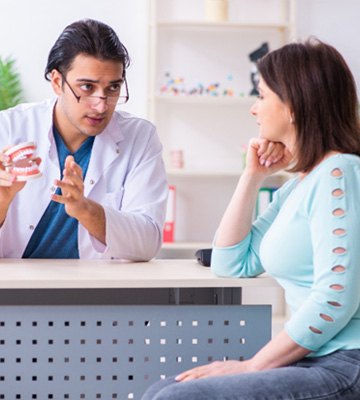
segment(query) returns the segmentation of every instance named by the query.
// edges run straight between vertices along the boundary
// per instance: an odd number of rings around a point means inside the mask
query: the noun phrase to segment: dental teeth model
[[[9,161],[3,164],[6,170],[16,177],[16,181],[25,181],[36,178],[40,177],[42,175],[35,160],[36,159],[35,154],[36,147],[35,143],[31,142],[25,142],[14,146],[8,149],[3,154],[8,157]]]

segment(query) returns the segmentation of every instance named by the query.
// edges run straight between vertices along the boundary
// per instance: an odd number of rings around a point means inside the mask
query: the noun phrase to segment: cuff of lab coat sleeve
[[[90,235],[90,240],[93,247],[95,251],[102,254],[102,255],[107,252],[106,251],[108,248],[108,246],[107,246],[97,239],[94,236]]]

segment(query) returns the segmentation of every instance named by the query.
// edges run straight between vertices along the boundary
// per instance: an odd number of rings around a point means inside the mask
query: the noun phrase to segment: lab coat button
[[[56,186],[51,186],[50,191],[53,192],[54,192],[56,188],[54,187]]]
[[[116,151],[117,154],[120,154],[120,150],[119,147]]]
[[[32,230],[34,230],[34,225],[29,225],[29,229]]]
[[[92,185],[96,182],[92,179],[89,181],[91,185]]]

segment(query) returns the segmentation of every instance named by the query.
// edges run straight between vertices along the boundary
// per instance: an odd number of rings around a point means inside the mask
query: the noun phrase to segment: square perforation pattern
[[[206,306],[126,306],[0,306],[0,400],[31,399],[122,399],[138,399],[151,383],[189,368],[216,360],[249,358],[270,339],[271,306],[259,306],[214,305]]]

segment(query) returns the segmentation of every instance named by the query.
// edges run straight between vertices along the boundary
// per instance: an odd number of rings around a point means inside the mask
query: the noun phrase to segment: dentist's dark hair
[[[126,69],[129,65],[130,61],[127,49],[120,41],[116,33],[110,26],[98,21],[90,19],[84,19],[68,25],[60,35],[51,49],[48,58],[47,64],[45,70],[45,79],[50,81],[50,74],[52,70],[56,69],[65,76],[70,69],[73,61],[77,55],[82,54],[94,57],[100,60],[111,60],[120,62],[123,66],[124,70],[124,78]]]
[[[357,91],[354,78],[347,64],[341,54],[333,47],[315,38],[310,38],[304,42],[288,44],[264,56],[258,63],[258,69],[260,74],[269,88],[278,95],[281,100],[289,106],[292,113],[296,132],[296,164],[290,171],[297,172],[310,170],[330,151],[360,155],[360,127]]]

